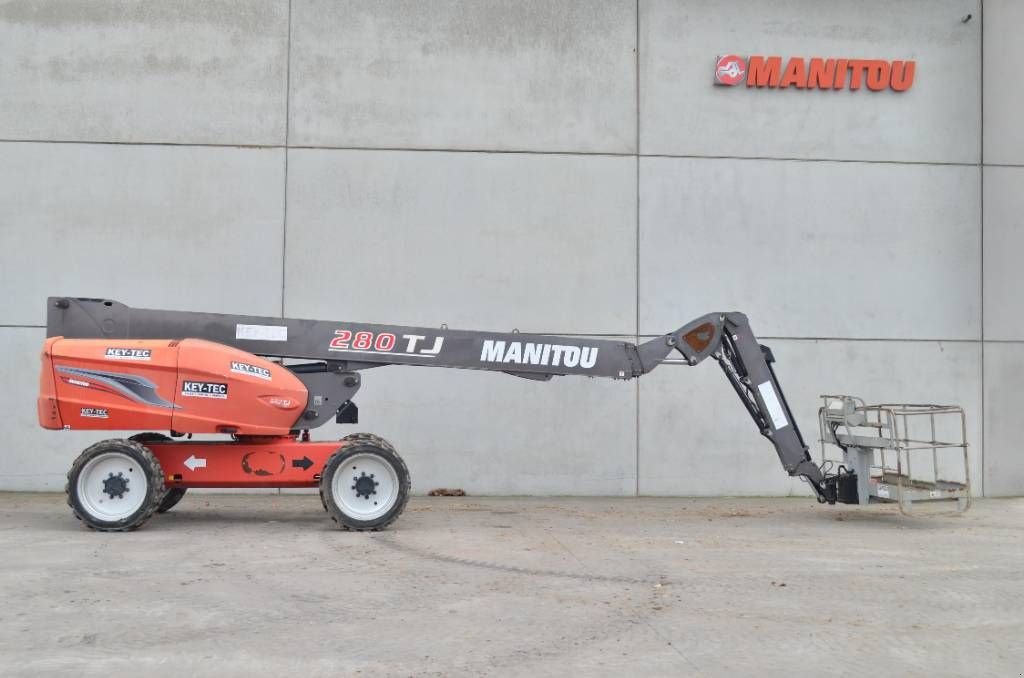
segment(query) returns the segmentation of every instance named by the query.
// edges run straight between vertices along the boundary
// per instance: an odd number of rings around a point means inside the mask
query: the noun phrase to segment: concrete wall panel
[[[641,333],[663,333],[701,312],[738,309],[749,314],[755,331],[765,336],[863,338],[980,339],[980,286],[979,169],[970,167],[780,161],[646,158],[641,159],[639,296]]]
[[[281,307],[281,287],[284,161],[283,150],[69,144],[4,143],[0,168],[0,287],[6,291],[0,298],[0,324],[45,325],[45,298],[49,295],[69,294],[114,298],[133,306],[278,315]]]
[[[652,154],[967,162],[978,162],[980,147],[980,14],[977,2],[961,0],[845,3],[804,0],[705,2],[694,0],[640,0],[640,29],[641,153]],[[761,90],[712,85],[716,57],[723,54],[882,59],[916,59],[917,71],[913,87],[906,92],[880,91]],[[960,21],[969,12],[975,17],[965,24]]]
[[[629,158],[533,155],[294,150],[290,151],[286,281],[286,313],[291,316],[341,319],[436,326],[446,321],[450,327],[595,334],[635,332],[635,159]]]
[[[1024,391],[1020,388],[1024,381],[1024,343],[986,343],[985,350],[985,493],[990,496],[1020,496],[1024,490],[1024,456],[1020,434],[1017,428],[1024,410]]]
[[[635,151],[635,73],[636,9],[633,0],[573,0],[566,2],[438,1],[389,0],[385,2],[293,0],[291,135],[293,144],[358,147],[627,152]]]
[[[785,473],[771,444],[761,436],[715,364],[702,364],[694,368],[661,368],[639,381],[639,490],[641,495],[803,495],[811,493],[802,481],[791,480]],[[869,402],[932,402],[961,404],[966,410],[974,493],[981,494],[981,416],[980,343],[776,340],[770,342],[777,360],[777,374],[806,441],[815,459],[819,459],[817,415],[821,393],[843,393],[863,397]]]
[[[984,244],[984,278],[985,338],[993,340],[1024,340],[1024,303],[1021,298],[1024,287],[1024,189],[1024,168],[1011,167],[986,167],[984,171],[984,195],[985,217]]]
[[[368,371],[357,399],[360,409],[360,424],[348,426],[329,425],[316,432],[318,438],[338,437],[354,431],[372,431],[392,441],[410,467],[414,493],[424,494],[437,487],[458,487],[471,494],[500,495],[633,495],[635,487],[636,439],[636,383],[564,377],[547,382],[537,382],[499,374],[471,371],[387,367]]]
[[[0,139],[29,139],[237,144],[283,144],[285,129],[288,16],[288,0],[184,0],[173,3],[141,3],[116,0],[63,1],[15,0],[0,4],[0,92]]]
[[[984,0],[984,157],[986,163],[1013,164],[1024,164],[1024,128],[1021,124],[1021,111],[1024,107],[1024,94],[1017,83],[1019,76],[1018,66],[1024,59],[1024,43],[1021,39],[1021,27],[1024,23],[1024,4],[1016,0]]]

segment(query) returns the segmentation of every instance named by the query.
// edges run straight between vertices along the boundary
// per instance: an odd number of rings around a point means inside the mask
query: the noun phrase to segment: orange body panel
[[[37,414],[39,423],[43,428],[52,429],[62,429],[63,425],[58,406],[56,386],[52,366],[51,353],[53,344],[60,339],[55,337],[46,340],[41,357],[42,365],[39,382],[39,395],[37,399]]]
[[[183,441],[146,443],[161,463],[167,487],[313,487],[318,485],[320,474],[328,458],[343,445],[339,441],[303,442],[292,436],[243,438],[236,441],[210,442]]]
[[[170,341],[137,341],[69,340],[56,338],[48,340],[48,352],[44,355],[41,381],[49,371],[54,384],[60,418],[64,429],[109,430],[170,430],[177,368],[177,347]]]
[[[242,435],[282,435],[290,431],[304,409],[307,399],[307,390],[300,380],[286,368],[243,351],[203,340],[190,339],[180,342],[178,358],[178,378],[172,429],[184,432],[224,432]]]
[[[277,436],[287,435],[305,408],[307,392],[301,381],[286,368],[240,350],[201,340],[72,340],[59,337],[48,339],[44,348],[37,407],[40,426],[47,428],[102,430],[173,430],[185,433],[228,433]]]

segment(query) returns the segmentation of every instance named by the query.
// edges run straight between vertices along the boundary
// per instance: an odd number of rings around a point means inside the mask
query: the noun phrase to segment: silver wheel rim
[[[126,454],[115,452],[107,452],[88,461],[77,477],[76,487],[79,504],[92,518],[107,522],[113,522],[125,519],[137,512],[144,502],[148,493],[148,480],[144,471],[138,462]],[[121,489],[123,485],[124,492],[119,496],[111,496],[108,490]]]
[[[362,521],[373,520],[386,514],[395,506],[399,497],[399,481],[397,472],[393,465],[377,454],[361,453],[346,459],[335,472],[332,482],[332,493],[335,504],[346,516]]]

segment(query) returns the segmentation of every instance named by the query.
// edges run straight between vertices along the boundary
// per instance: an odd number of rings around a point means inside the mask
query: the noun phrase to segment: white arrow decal
[[[192,454],[183,464],[192,471],[195,471],[196,468],[205,468],[207,465],[207,460],[204,458],[197,458]]]

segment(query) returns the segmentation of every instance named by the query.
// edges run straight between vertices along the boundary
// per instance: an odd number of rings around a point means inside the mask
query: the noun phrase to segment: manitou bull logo
[[[741,57],[734,55],[724,55],[717,58],[715,74],[715,80],[716,84],[732,86],[740,83],[746,73],[745,62]]]
[[[873,91],[888,89],[898,92],[906,91],[912,86],[916,70],[916,62],[912,60],[895,60],[828,58],[815,58],[791,57],[784,61],[782,56],[769,56],[753,55],[745,58],[730,54],[716,58],[715,85],[735,86],[745,82],[747,88],[758,88],[839,90],[843,89],[858,90],[864,87]]]
[[[480,358],[481,362],[533,365],[591,369],[596,363],[599,348],[525,342],[508,342],[497,340],[484,340]]]

